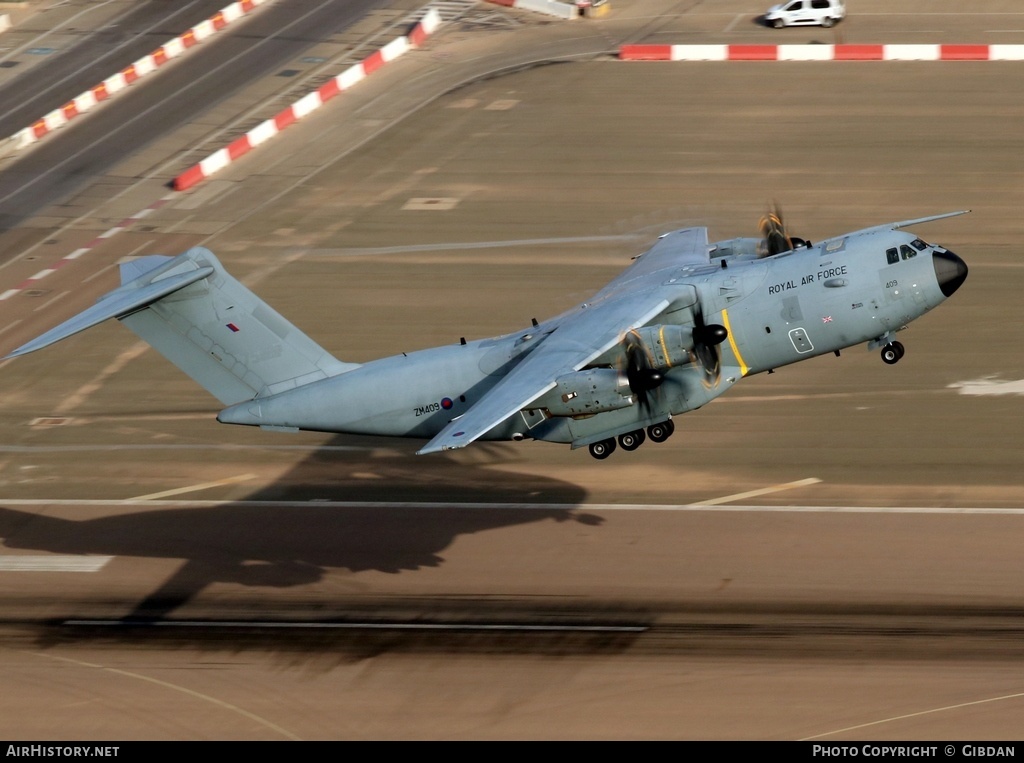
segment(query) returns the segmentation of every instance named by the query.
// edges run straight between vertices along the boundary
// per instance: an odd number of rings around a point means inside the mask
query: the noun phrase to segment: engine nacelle
[[[583,416],[628,407],[634,403],[626,374],[612,368],[592,368],[559,377],[554,388],[529,405],[529,409],[544,409],[552,416]]]
[[[632,340],[639,340],[648,356],[648,365],[654,368],[665,369],[685,364],[690,360],[689,353],[695,347],[692,327],[668,324],[648,326],[630,331],[625,340],[626,345]]]

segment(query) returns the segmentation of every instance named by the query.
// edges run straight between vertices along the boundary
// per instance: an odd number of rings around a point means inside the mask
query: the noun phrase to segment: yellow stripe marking
[[[749,368],[742,357],[733,335],[733,331],[730,323],[727,310],[723,308],[722,312],[724,324],[727,331],[728,341],[733,352],[740,365],[741,375],[745,376],[749,373]]]
[[[666,345],[665,338],[665,326],[661,325],[659,332],[659,342],[661,346],[664,357],[665,357],[668,368],[672,368],[672,365],[669,351]]]

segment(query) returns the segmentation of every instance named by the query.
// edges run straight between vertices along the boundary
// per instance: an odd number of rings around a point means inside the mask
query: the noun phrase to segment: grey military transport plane
[[[118,319],[226,405],[217,420],[281,431],[309,430],[425,439],[421,454],[463,447],[477,440],[542,440],[588,447],[594,458],[605,459],[618,447],[632,452],[647,440],[663,442],[675,431],[672,417],[703,406],[744,377],[862,343],[880,351],[884,363],[897,363],[905,352],[895,333],[951,296],[965,280],[969,269],[956,254],[901,230],[910,226],[966,213],[961,211],[881,225],[813,243],[789,236],[775,212],[762,220],[762,236],[708,243],[707,228],[688,228],[667,233],[591,299],[547,321],[507,335],[432,348],[357,365],[337,360],[230,275],[210,251],[197,246],[175,257],[147,256],[120,266],[121,286],[83,312],[11,353],[8,357],[30,353],[113,317]]]

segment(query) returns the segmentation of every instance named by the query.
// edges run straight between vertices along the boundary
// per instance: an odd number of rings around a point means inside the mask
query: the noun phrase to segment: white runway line
[[[216,487],[248,481],[257,478],[256,474],[244,474],[215,481],[192,485],[136,497],[131,500],[142,501],[148,501],[196,491],[200,491]]]
[[[709,506],[727,503],[790,489],[807,486],[822,482],[817,478],[807,478],[802,480],[777,485],[745,492],[708,500],[697,502],[690,505],[699,506]]]
[[[798,741],[808,741],[879,725],[917,717],[975,706],[988,703],[1024,698],[1024,693],[1013,694],[995,697],[925,710],[843,728],[804,738]]]
[[[97,572],[114,558],[111,556],[76,556],[66,555],[10,556],[0,555],[0,572]]]
[[[31,652],[34,656],[78,666],[82,668],[102,671],[149,683],[237,714],[294,741],[302,741],[299,737],[282,727],[254,713],[215,697],[162,679],[140,673],[76,659],[66,656],[40,652]]]
[[[151,621],[112,620],[64,620],[63,625],[71,627],[101,627],[124,628],[150,627],[155,628],[210,628],[324,630],[391,630],[472,632],[477,631],[538,632],[642,633],[651,629],[645,625],[575,625],[571,624],[547,625],[470,623],[405,623],[357,622],[335,623],[325,622],[229,621],[165,620]]]
[[[924,515],[991,515],[1024,516],[1024,507],[996,507],[854,506],[794,505],[762,506],[754,505],[646,504],[571,503],[425,502],[377,501],[342,501],[329,499],[293,500],[156,500],[148,498],[122,499],[7,499],[0,497],[0,507],[39,507],[54,506],[127,507],[136,506],[142,508],[175,507],[180,508],[255,507],[294,508],[324,507],[342,509],[402,509],[448,511],[454,510],[517,511],[579,511],[600,512],[637,511],[786,514],[790,513]]]

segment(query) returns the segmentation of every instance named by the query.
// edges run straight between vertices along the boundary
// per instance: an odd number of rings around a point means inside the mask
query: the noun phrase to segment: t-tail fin
[[[273,394],[354,369],[357,365],[337,360],[228,273],[210,250],[197,246],[176,257],[147,256],[121,266],[122,286],[103,297],[92,307],[10,353],[7,357],[27,354],[85,330],[111,317],[119,320],[226,405]]]

